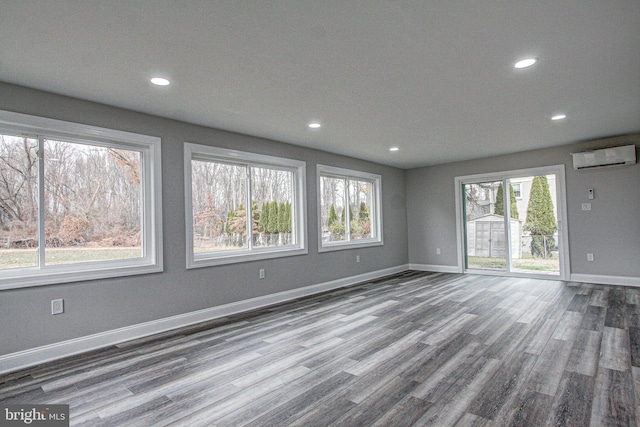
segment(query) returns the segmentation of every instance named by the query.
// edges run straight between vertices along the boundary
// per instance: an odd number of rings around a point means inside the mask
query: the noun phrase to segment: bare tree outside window
[[[44,203],[39,208],[37,139],[3,135],[0,150],[0,205],[2,209],[0,216],[0,235],[2,246],[0,269],[38,266],[38,257],[33,248],[38,248],[38,210],[44,217],[45,265],[73,264],[85,262],[137,258],[141,257],[141,209],[140,152],[50,139],[44,139]]]
[[[38,266],[38,255],[36,249],[38,245],[38,159],[37,155],[38,139],[5,135],[0,135],[0,146],[0,269],[30,267]]]
[[[333,250],[355,245],[375,245],[382,244],[381,227],[380,190],[380,176],[372,174],[327,166],[319,165],[318,169],[319,200],[320,250]]]
[[[293,218],[292,212],[294,177],[291,171],[276,168],[227,163],[213,160],[192,160],[192,173],[193,239],[195,252],[213,252],[249,249],[249,234],[253,248],[265,248],[291,245],[294,241],[292,222]],[[251,215],[250,233],[247,232],[248,226],[247,215]],[[248,176],[250,180],[250,198],[249,196]]]

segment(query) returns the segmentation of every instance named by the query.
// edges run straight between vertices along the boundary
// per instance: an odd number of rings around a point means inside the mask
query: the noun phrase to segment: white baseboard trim
[[[249,299],[143,323],[39,347],[0,356],[0,374],[11,372],[39,364],[135,339],[210,320],[259,308],[343,287],[354,285],[359,283],[408,270],[409,264],[389,268],[291,290]]]
[[[575,282],[592,283],[596,284],[615,285],[636,287],[640,287],[640,277],[611,276],[605,275],[579,274],[574,274],[573,272],[570,276],[570,280]]]
[[[409,264],[409,269],[413,270],[422,271],[426,271],[444,273],[462,273],[461,267],[456,266],[438,265],[422,264]]]

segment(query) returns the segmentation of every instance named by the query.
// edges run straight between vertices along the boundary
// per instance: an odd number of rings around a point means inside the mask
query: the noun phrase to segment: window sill
[[[241,253],[217,254],[213,256],[206,254],[195,255],[187,260],[187,269],[192,269],[204,267],[216,266],[239,263],[269,259],[304,255],[308,254],[308,250],[304,248],[288,248],[286,249],[272,250],[248,253]]]
[[[46,271],[35,268],[31,269],[21,269],[13,275],[7,271],[3,273],[0,279],[0,290],[4,290],[56,284],[112,278],[163,272],[163,268],[161,264],[145,264],[139,263],[135,265],[98,267],[94,268],[88,268],[83,271],[78,271],[76,263],[74,270],[71,272],[67,266],[53,267],[48,267]]]
[[[383,241],[377,240],[368,240],[364,241],[338,242],[325,243],[318,248],[318,252],[327,252],[341,250],[353,249],[379,246],[383,246]]]

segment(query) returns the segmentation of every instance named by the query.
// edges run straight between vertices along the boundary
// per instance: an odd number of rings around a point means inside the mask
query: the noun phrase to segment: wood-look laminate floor
[[[483,276],[409,272],[245,314],[220,319],[47,364],[0,377],[0,403],[69,403],[72,425],[79,426],[376,426],[434,425],[439,426],[532,426],[555,425],[578,426],[637,425],[640,415],[640,289],[563,282]]]

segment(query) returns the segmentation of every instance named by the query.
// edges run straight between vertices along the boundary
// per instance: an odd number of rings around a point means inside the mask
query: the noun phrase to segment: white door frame
[[[479,174],[455,177],[456,226],[458,257],[458,268],[460,273],[469,272],[481,274],[520,277],[528,277],[557,280],[569,280],[570,275],[569,248],[565,176],[565,164],[542,167]],[[474,269],[465,269],[464,257],[465,239],[464,226],[462,185],[467,184],[491,181],[500,181],[527,176],[538,176],[556,174],[556,189],[558,236],[560,240],[559,251],[560,258],[559,275],[511,272],[510,263],[510,256],[507,256],[507,271],[498,271]],[[507,243],[511,244],[509,223],[507,225],[505,238]],[[505,189],[504,204],[508,206],[509,194]]]

